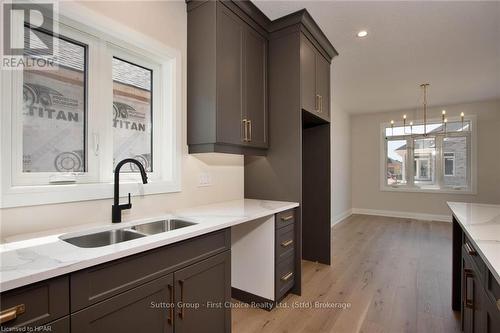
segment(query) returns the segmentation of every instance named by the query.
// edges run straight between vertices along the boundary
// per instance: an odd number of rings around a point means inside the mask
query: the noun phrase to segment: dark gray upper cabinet
[[[190,153],[217,152],[256,155],[264,155],[268,146],[267,133],[267,39],[265,30],[261,27],[236,5],[232,2],[208,1],[188,1],[188,10],[188,144]]]
[[[244,131],[241,124],[244,117],[243,112],[243,52],[244,24],[234,13],[224,6],[221,5],[217,7],[217,55],[216,78],[217,92],[216,119],[217,123],[216,136],[216,141],[228,144],[241,145],[244,138]]]
[[[300,58],[301,80],[301,99],[302,109],[312,113],[328,121],[330,118],[330,63],[308,38],[305,34],[301,34],[300,43]]]
[[[244,114],[243,118],[246,119],[247,128],[246,145],[261,148],[267,148],[268,144],[267,137],[267,39],[250,27],[248,25],[245,29],[244,40],[245,69],[244,74],[245,79],[244,84]]]

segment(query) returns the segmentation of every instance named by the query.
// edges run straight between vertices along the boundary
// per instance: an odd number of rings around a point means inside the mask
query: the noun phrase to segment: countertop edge
[[[64,275],[83,269],[102,264],[111,261],[140,253],[160,247],[169,245],[220,230],[244,223],[267,216],[273,215],[287,210],[297,208],[301,204],[294,202],[282,202],[284,206],[274,209],[270,209],[264,212],[257,214],[215,225],[210,225],[205,228],[195,230],[191,232],[159,240],[152,239],[151,243],[138,245],[127,249],[119,250],[111,254],[107,254],[100,257],[88,259],[84,259],[75,263],[68,263],[68,265],[55,267],[42,272],[38,272],[30,275],[5,281],[0,281],[0,292],[5,292],[34,283]]]
[[[451,211],[454,218],[459,224],[460,225],[462,230],[468,237],[473,243],[475,250],[477,250],[481,258],[486,265],[488,269],[492,274],[495,278],[498,284],[500,284],[500,274],[493,266],[490,261],[484,253],[480,246],[469,232],[464,224],[460,219],[455,212],[453,206],[457,203],[461,203],[459,202],[447,202],[447,204]],[[496,206],[494,205],[488,205],[491,206]]]

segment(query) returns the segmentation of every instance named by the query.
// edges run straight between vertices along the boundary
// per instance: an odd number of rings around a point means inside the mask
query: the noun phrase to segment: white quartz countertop
[[[201,235],[267,216],[299,206],[299,203],[246,199],[242,199],[179,210],[157,217],[123,223],[103,225],[98,227],[87,228],[69,234],[76,236],[105,230],[121,228],[140,223],[160,220],[172,217],[180,218],[197,223],[196,225],[97,248],[81,248],[68,243],[58,238],[63,235],[67,239],[67,234],[56,233],[48,236],[29,239],[0,245],[0,292],[8,290],[110,261]]]
[[[475,248],[479,253],[481,257],[498,282],[500,284],[500,205],[478,204],[472,203],[448,202],[448,205],[464,231],[468,237],[472,241]]]

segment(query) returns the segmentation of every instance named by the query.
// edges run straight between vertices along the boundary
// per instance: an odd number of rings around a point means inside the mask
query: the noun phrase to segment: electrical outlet
[[[203,172],[199,174],[199,178],[198,185],[200,187],[211,186],[212,184],[212,179],[210,173],[206,172]]]

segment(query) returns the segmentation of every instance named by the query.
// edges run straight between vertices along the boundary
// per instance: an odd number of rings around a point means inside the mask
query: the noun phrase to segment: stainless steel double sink
[[[94,248],[123,242],[156,234],[170,231],[190,226],[196,224],[196,223],[178,219],[166,219],[168,220],[163,220],[129,226],[119,229],[114,229],[78,236],[66,238],[60,238],[64,241],[79,247],[86,248]]]

